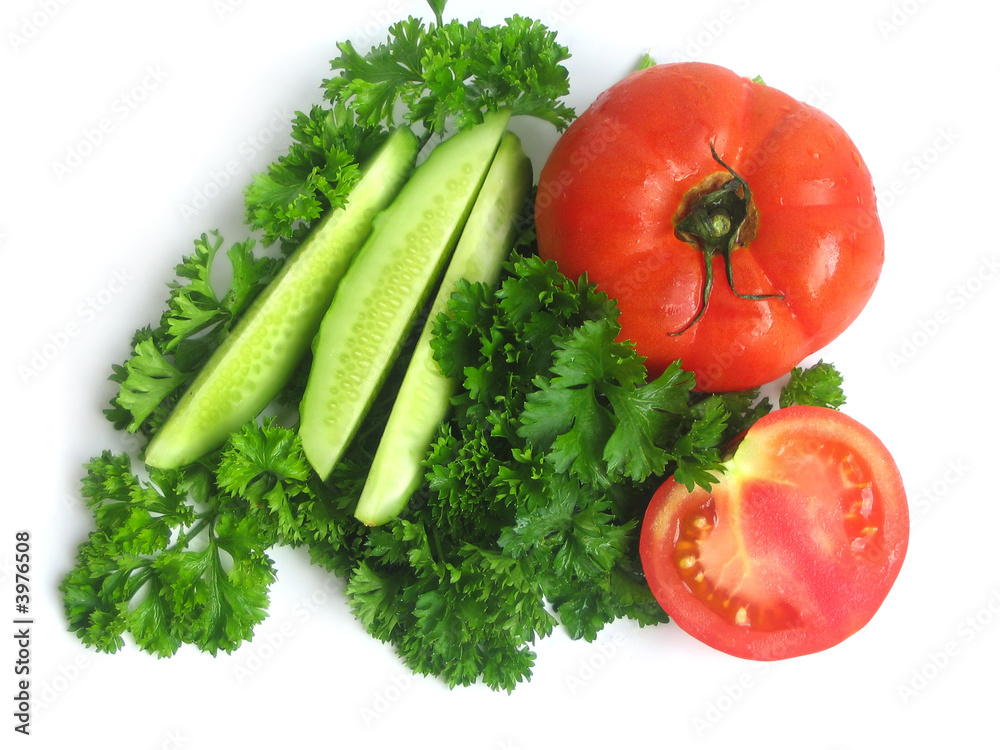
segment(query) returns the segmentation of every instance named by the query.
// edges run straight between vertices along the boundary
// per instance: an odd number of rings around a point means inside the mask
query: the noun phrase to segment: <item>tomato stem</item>
[[[730,289],[739,299],[758,300],[783,297],[779,294],[742,294],[735,290],[731,253],[737,246],[744,246],[754,237],[756,214],[753,205],[751,190],[746,181],[724,162],[715,150],[714,142],[710,142],[712,157],[732,176],[719,186],[706,190],[704,182],[694,189],[693,200],[686,201],[683,214],[675,223],[675,235],[704,252],[705,274],[700,305],[694,317],[681,329],[669,335],[681,335],[701,319],[707,309],[713,284],[713,257],[716,253],[722,256]]]

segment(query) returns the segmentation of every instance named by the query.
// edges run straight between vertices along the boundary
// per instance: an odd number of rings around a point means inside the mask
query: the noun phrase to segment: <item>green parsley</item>
[[[838,409],[847,402],[842,386],[843,380],[838,370],[832,364],[821,361],[808,368],[795,367],[791,372],[788,381],[782,389],[779,399],[779,406],[783,408],[795,404],[817,406]]]
[[[70,626],[86,644],[105,652],[115,652],[123,646],[123,634],[128,632],[139,647],[160,657],[172,655],[183,642],[194,643],[207,652],[232,651],[252,634],[253,627],[264,619],[268,602],[268,588],[275,576],[272,562],[265,554],[271,540],[245,502],[227,495],[205,494],[206,483],[201,466],[188,471],[153,472],[145,483],[133,473],[128,455],[106,453],[88,463],[83,493],[98,525],[78,551],[78,563],[61,584]],[[207,506],[200,511],[194,507],[195,496]]]
[[[262,233],[265,245],[280,241],[287,254],[307,235],[313,223],[332,209],[343,207],[351,190],[360,178],[360,164],[373,153],[385,138],[387,130],[376,126],[363,126],[357,123],[354,111],[341,103],[330,107],[314,105],[308,113],[297,112],[292,123],[291,143],[286,154],[282,155],[264,171],[255,175],[245,192],[247,224]]]
[[[440,136],[451,128],[462,129],[483,121],[483,113],[507,108],[515,115],[529,115],[549,121],[561,130],[574,118],[573,110],[559,100],[569,92],[568,73],[561,63],[570,57],[567,49],[556,42],[555,34],[540,22],[517,15],[509,16],[502,25],[486,26],[481,21],[441,23],[440,12],[445,3],[437,3],[438,23],[428,26],[413,16],[389,28],[389,39],[362,56],[349,41],[338,44],[341,54],[330,63],[337,76],[323,82],[327,97],[334,102],[349,102],[364,125],[377,126],[394,123],[396,108],[402,105],[404,120],[418,132]]]
[[[451,420],[443,427],[427,461],[427,485],[401,518],[370,530],[360,544],[354,569],[348,572],[347,593],[351,608],[372,635],[392,644],[412,671],[439,676],[452,686],[482,680],[495,689],[509,690],[530,676],[534,661],[533,643],[561,624],[573,638],[594,639],[604,625],[624,616],[646,625],[667,619],[645,584],[637,552],[638,528],[646,502],[664,473],[673,472],[692,485],[709,483],[720,468],[720,451],[733,405],[751,402],[694,395],[692,376],[675,367],[647,384],[644,364],[629,344],[614,343],[619,331],[615,304],[584,279],[575,282],[527,250],[507,264],[505,278],[496,290],[480,284],[463,284],[436,323],[435,353],[444,372],[462,379]]]

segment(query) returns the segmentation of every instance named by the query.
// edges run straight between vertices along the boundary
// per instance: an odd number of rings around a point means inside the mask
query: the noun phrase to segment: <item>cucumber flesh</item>
[[[370,526],[385,523],[402,511],[410,497],[424,481],[423,462],[443,420],[447,417],[457,382],[443,375],[434,359],[431,343],[434,320],[444,311],[458,281],[462,279],[494,285],[515,241],[532,182],[532,167],[516,135],[508,132],[504,137],[448,266],[426,323],[417,342],[374,458],[355,512],[357,519]]]
[[[447,262],[495,155],[510,117],[508,111],[488,114],[484,122],[450,137],[435,147],[415,171],[392,204],[376,219],[373,232],[350,266],[323,321],[313,347],[313,360],[300,408],[299,430],[305,455],[320,477],[327,478],[357,431],[417,315]]]
[[[279,274],[251,305],[229,335],[207,361],[147,447],[143,460],[151,466],[169,470],[191,463],[219,446],[247,421],[258,415],[287,381],[312,340],[350,261],[370,234],[376,214],[392,202],[411,172],[419,149],[419,141],[408,128],[396,129],[364,167],[361,178],[352,190],[346,206],[328,212],[284,264]]]

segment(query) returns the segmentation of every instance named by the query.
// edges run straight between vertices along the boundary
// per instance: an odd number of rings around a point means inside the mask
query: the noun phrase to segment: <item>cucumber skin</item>
[[[507,258],[518,236],[518,219],[522,217],[532,182],[532,167],[516,135],[508,131],[502,142],[467,222],[417,343],[379,444],[354,515],[367,526],[381,525],[398,515],[424,480],[423,462],[441,425],[450,410],[450,399],[457,386],[457,380],[444,377],[434,358],[431,344],[434,320],[446,307],[459,279],[495,285],[499,278],[503,261]]]
[[[318,475],[325,480],[342,456],[378,392],[406,334],[452,252],[511,117],[508,111],[487,114],[484,122],[450,137],[436,146],[423,164],[419,165],[394,202],[375,219],[374,230],[348,269],[340,288],[322,322],[313,347],[314,357],[300,408],[299,432],[305,455]],[[441,192],[442,183],[449,193]]]
[[[329,211],[285,263],[276,278],[265,288],[200,371],[146,448],[144,460],[147,465],[163,469],[174,469],[191,463],[224,443],[228,436],[262,411],[282,387],[306,352],[350,260],[370,233],[376,214],[391,202],[412,170],[420,146],[417,137],[406,127],[395,130],[369,161],[344,208]]]

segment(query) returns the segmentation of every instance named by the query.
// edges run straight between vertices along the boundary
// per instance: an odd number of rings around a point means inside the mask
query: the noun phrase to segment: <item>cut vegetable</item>
[[[532,180],[531,164],[517,136],[508,132],[504,137],[450,261],[426,323],[417,342],[375,455],[355,513],[358,519],[368,525],[382,524],[399,514],[423,479],[423,462],[441,423],[447,416],[456,381],[443,375],[433,356],[431,341],[435,319],[445,308],[460,279],[494,285],[499,277],[502,264],[515,242]]]
[[[321,478],[327,478],[358,428],[412,324],[452,252],[500,144],[510,116],[508,111],[488,114],[483,122],[455,135],[438,145],[415,171],[392,205],[377,218],[372,234],[348,270],[341,285],[345,293],[335,295],[315,340],[313,361],[301,406],[300,433],[306,456]]]
[[[408,128],[399,128],[389,137],[369,163],[344,208],[329,212],[288,260],[275,280],[262,292],[224,342],[210,358],[146,449],[145,463],[161,469],[177,468],[192,462],[222,444],[231,433],[262,411],[284,384],[307,349],[353,256],[371,233],[374,217],[393,200],[412,170],[420,144]]]

